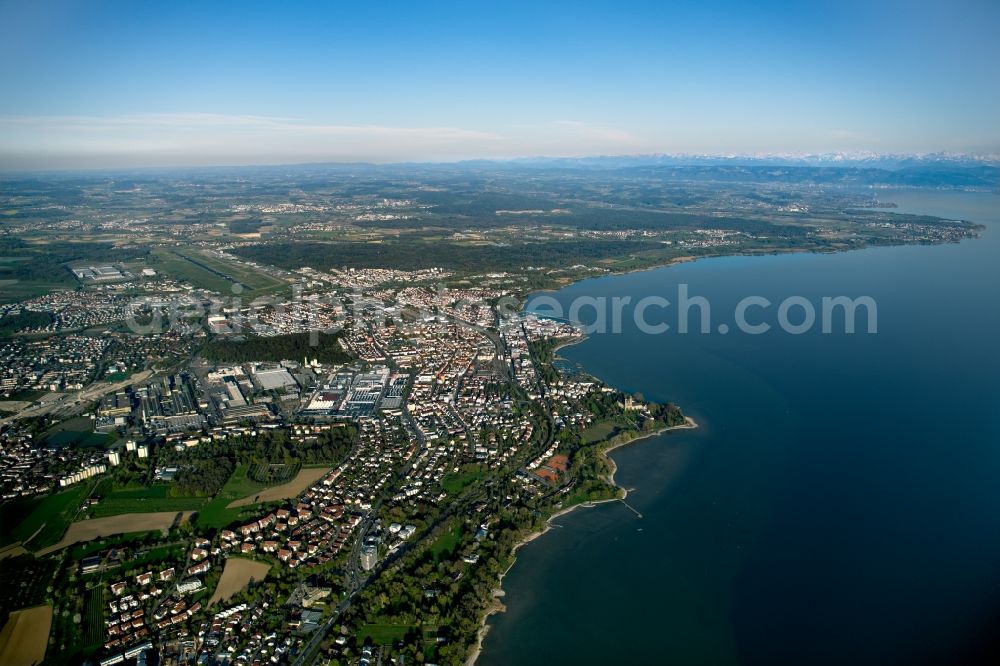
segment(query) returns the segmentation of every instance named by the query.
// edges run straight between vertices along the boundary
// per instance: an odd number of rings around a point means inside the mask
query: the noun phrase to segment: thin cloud
[[[197,113],[158,113],[109,116],[0,116],[0,162],[6,168],[41,168],[93,162],[96,166],[154,164],[256,163],[278,160],[363,160],[382,161],[400,159],[454,158],[486,152],[501,152],[508,139],[496,133],[445,126],[417,127],[317,123],[278,117]]]
[[[109,116],[0,116],[0,130],[6,127],[29,131],[33,127],[50,131],[61,131],[70,132],[83,130],[132,131],[137,128],[156,129],[196,128],[229,129],[240,130],[249,128],[277,132],[291,132],[301,134],[416,137],[455,139],[499,140],[503,138],[494,133],[450,127],[402,127],[371,125],[349,125],[308,123],[287,118],[247,115],[231,115],[200,113],[174,113],[170,114],[144,114]]]
[[[640,140],[630,133],[613,127],[576,120],[557,120],[552,123],[555,127],[565,130],[582,139],[586,139],[623,144],[640,145]]]

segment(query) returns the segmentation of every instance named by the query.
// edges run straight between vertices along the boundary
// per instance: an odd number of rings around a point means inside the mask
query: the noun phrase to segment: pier
[[[640,520],[643,516],[642,513],[629,504],[625,499],[619,499],[618,501],[626,507],[636,515]]]

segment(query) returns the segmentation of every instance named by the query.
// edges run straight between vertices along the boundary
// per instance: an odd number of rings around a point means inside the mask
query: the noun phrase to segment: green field
[[[96,518],[132,513],[171,511],[194,511],[204,506],[209,500],[204,497],[169,497],[170,484],[160,483],[147,487],[130,487],[122,489],[111,489],[111,479],[105,479],[98,485],[95,494],[101,497],[100,502],[86,512],[89,517]]]
[[[43,390],[36,390],[26,389],[24,390],[18,391],[12,394],[7,400],[16,401],[34,402],[50,392]]]
[[[245,289],[258,292],[278,291],[287,285],[281,280],[265,273],[231,262],[207,256],[193,250],[172,251],[168,250],[155,250],[150,257],[150,266],[158,271],[192,283],[196,286],[225,293],[231,293],[236,282]]]
[[[144,497],[140,495],[129,497],[121,497],[113,495],[101,500],[97,505],[88,510],[88,515],[93,518],[105,517],[133,513],[161,512],[170,511],[174,512],[199,510],[207,504],[208,499],[201,497]]]
[[[147,536],[157,540],[162,538],[161,530],[150,531],[130,532],[122,534],[99,538],[91,541],[74,544],[67,550],[69,559],[77,561],[89,555],[114,547],[139,547]],[[183,550],[186,546],[185,541],[173,544],[159,546],[135,558],[137,562],[162,558],[158,554],[155,558],[151,555],[154,551],[158,553],[169,551],[178,547]]]
[[[457,494],[473,483],[486,477],[486,472],[480,465],[470,464],[462,467],[459,472],[446,474],[442,479],[441,484],[442,488],[450,495]]]
[[[303,466],[299,463],[285,464],[259,463],[252,465],[247,473],[247,477],[250,482],[255,482],[262,486],[278,485],[289,481],[295,477]]]
[[[63,535],[93,486],[92,482],[82,482],[62,492],[51,494],[39,499],[17,500],[4,505],[0,511],[0,545],[6,545],[18,541],[24,542],[31,538],[26,547],[31,551],[57,542]],[[20,516],[25,516],[22,520],[16,521]]]
[[[226,293],[230,293],[233,283],[194,264],[185,258],[173,252],[166,250],[155,250],[150,257],[150,266],[159,272],[190,283],[197,287]]]
[[[195,521],[201,527],[223,527],[244,516],[256,513],[257,508],[252,506],[230,509],[226,508],[231,502],[255,493],[279,482],[265,484],[257,482],[250,478],[251,466],[239,464],[216,497],[170,497],[170,484],[161,483],[146,487],[117,489],[106,492],[100,502],[86,512],[89,517],[96,518],[135,513],[174,511],[198,511]],[[109,486],[106,480],[100,490],[104,490]],[[289,466],[297,472],[299,466]]]
[[[159,546],[141,554],[130,561],[130,565],[134,566],[138,564],[143,564],[147,562],[158,562],[169,559],[183,558],[185,553],[186,544],[182,542],[178,544]]]
[[[239,465],[219,492],[214,498],[202,497],[173,497],[169,496],[170,484],[161,483],[146,487],[117,489],[106,492],[98,504],[88,510],[88,517],[96,518],[135,513],[174,511],[198,511],[196,521],[199,526],[223,527],[244,515],[257,512],[254,506],[231,509],[225,507],[234,500],[241,498],[266,488],[267,484],[258,483],[249,478],[250,466]],[[105,480],[100,489],[105,492],[109,484]]]
[[[46,432],[43,437],[47,443],[59,447],[72,446],[99,447],[108,445],[116,438],[112,435],[93,432],[93,421],[87,417],[82,416],[63,421]]]
[[[114,435],[90,432],[72,431],[63,431],[46,438],[46,443],[59,447],[73,446],[88,447],[104,447],[114,441]]]
[[[252,291],[263,291],[280,289],[286,286],[285,282],[268,274],[243,265],[191,251],[192,252],[179,252],[178,255],[183,257],[194,263],[226,275]]]
[[[268,486],[262,483],[257,482],[250,478],[250,473],[253,467],[246,465],[238,465],[219,493],[219,497],[227,495],[230,501],[249,495]]]
[[[199,527],[210,527],[221,528],[238,519],[242,514],[257,511],[254,506],[231,509],[226,508],[228,504],[235,500],[250,495],[263,489],[268,486],[256,482],[249,478],[250,467],[246,465],[238,465],[224,486],[214,498],[201,507],[195,520]]]
[[[131,373],[125,372],[116,372],[106,375],[103,379],[104,381],[115,382],[119,382],[124,380],[128,378]]]
[[[388,645],[395,641],[403,639],[407,633],[416,628],[414,625],[387,624],[369,624],[361,626],[357,634],[362,643],[366,639],[370,638],[373,644],[380,645]]]
[[[104,603],[103,584],[99,583],[88,591],[84,611],[83,643],[89,648],[101,646],[105,641],[104,619],[103,615]]]
[[[102,494],[103,497],[109,499],[160,499],[168,497],[169,485],[165,483],[160,483],[147,487],[129,487],[122,489],[116,489]],[[103,490],[106,483],[102,482],[101,486],[97,487],[99,492]]]
[[[592,444],[610,439],[618,433],[620,429],[618,425],[612,422],[604,421],[592,425],[586,429],[580,434],[584,444]]]
[[[429,547],[429,551],[436,561],[440,560],[442,555],[453,553],[461,539],[464,531],[461,523],[456,522],[450,529],[443,534]]]
[[[59,290],[68,290],[72,286],[65,283],[19,280],[0,280],[0,304],[17,302],[39,296]]]

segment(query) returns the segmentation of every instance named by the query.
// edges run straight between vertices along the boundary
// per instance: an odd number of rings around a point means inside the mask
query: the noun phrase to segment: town
[[[588,376],[553,369],[552,345],[581,339],[578,326],[527,314],[503,319],[492,304],[512,293],[498,287],[441,288],[449,272],[436,268],[418,272],[378,269],[299,273],[295,307],[225,304],[204,310],[203,328],[184,324],[185,316],[148,335],[110,329],[95,337],[82,331],[175,306],[201,305],[226,296],[187,289],[133,297],[62,293],[23,302],[14,313],[48,313],[50,323],[27,330],[5,347],[5,391],[19,411],[4,419],[0,468],[4,500],[27,503],[40,496],[66,502],[58,515],[68,527],[64,535],[50,526],[7,546],[6,557],[78,553],[52,565],[53,580],[70,586],[53,604],[53,635],[59,644],[104,666],[121,663],[302,663],[314,657],[365,663],[378,655],[420,654],[423,659],[448,663],[468,651],[470,638],[441,620],[439,611],[397,626],[398,639],[365,633],[379,620],[350,606],[386,570],[405,571],[419,557],[454,558],[452,585],[477,566],[502,513],[489,510],[494,494],[483,482],[510,484],[504,504],[555,508],[615,495],[611,486],[594,489],[569,467],[579,439],[596,421],[620,431],[683,424],[678,412],[638,403]],[[429,588],[420,597],[438,608],[444,594]],[[317,345],[299,344],[318,328]],[[338,294],[347,298],[348,307],[330,305]],[[62,622],[66,613],[84,618],[78,623]],[[287,600],[271,592],[294,587]]]
[[[688,182],[682,212],[625,209],[581,193],[574,179],[541,170],[527,181],[496,173],[500,194],[442,195],[442,181],[461,192],[465,181],[434,171],[408,173],[405,186],[366,176],[348,186],[306,175],[258,174],[258,182],[270,188],[310,187],[293,197],[246,195],[239,185],[220,177],[210,195],[198,184],[152,178],[125,190],[110,182],[30,184],[4,202],[14,212],[0,229],[7,252],[0,265],[5,291],[0,302],[0,579],[1,617],[45,663],[75,665],[460,664],[477,650],[485,617],[500,606],[495,592],[518,544],[541,531],[557,512],[621,498],[606,451],[640,437],[696,426],[674,405],[622,392],[559,356],[559,347],[584,340],[584,323],[536,313],[528,306],[530,295],[587,278],[728,253],[843,250],[872,244],[954,242],[978,233],[965,221],[899,215],[871,206],[868,193],[785,186],[754,192]],[[657,191],[657,181],[638,176],[626,186],[614,175],[608,187]]]

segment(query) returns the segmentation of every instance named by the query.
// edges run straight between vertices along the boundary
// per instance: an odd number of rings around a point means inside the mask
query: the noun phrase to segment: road
[[[491,341],[494,345],[499,367],[504,379],[511,385],[515,385],[513,375],[513,371],[511,365],[503,360],[506,354],[506,348],[500,335],[495,331],[483,327],[476,324],[449,314],[447,318],[458,324],[477,331]]]

